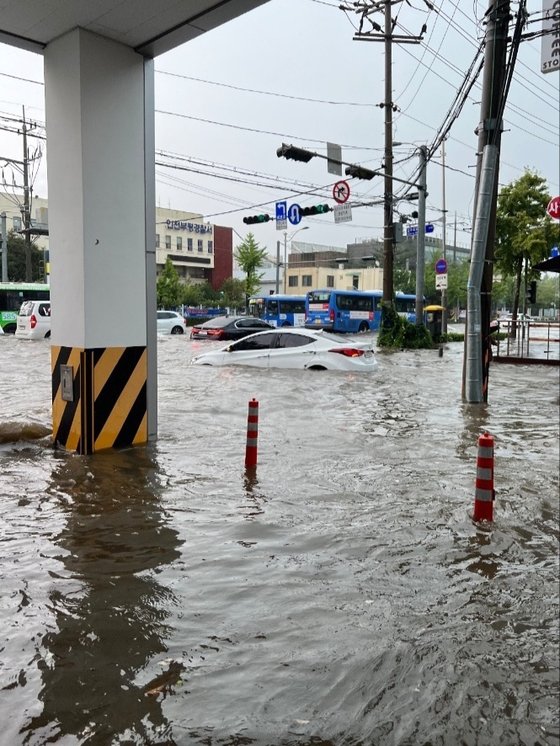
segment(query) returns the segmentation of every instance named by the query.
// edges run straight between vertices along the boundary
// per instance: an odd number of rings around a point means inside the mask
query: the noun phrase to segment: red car
[[[193,326],[191,332],[191,339],[230,340],[234,340],[239,339],[253,333],[264,331],[276,327],[263,320],[249,316],[221,316],[209,320],[199,325]]]

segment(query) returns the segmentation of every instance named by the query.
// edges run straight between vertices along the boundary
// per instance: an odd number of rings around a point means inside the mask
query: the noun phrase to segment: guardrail
[[[534,321],[530,319],[514,320],[499,320],[499,334],[494,351],[494,359],[498,362],[505,362],[529,364],[541,364],[560,365],[560,324],[556,322],[548,322]],[[500,339],[505,333],[505,338]]]

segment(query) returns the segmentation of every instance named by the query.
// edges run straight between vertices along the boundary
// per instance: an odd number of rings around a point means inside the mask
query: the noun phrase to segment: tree
[[[157,280],[157,303],[159,308],[173,308],[178,306],[181,301],[181,293],[180,282],[178,274],[170,259],[167,258],[164,268]]]
[[[394,268],[393,273],[393,280],[395,293],[396,292],[410,293],[415,294],[416,280],[415,273],[406,269]]]
[[[553,241],[554,231],[552,220],[546,213],[546,208],[550,198],[545,179],[527,169],[519,179],[503,187],[498,197],[496,223],[496,243],[495,256],[497,269],[505,277],[515,277],[514,295],[512,305],[512,318],[516,319],[520,304],[521,286],[524,267],[528,271],[527,280],[535,279],[538,275],[531,269],[532,265],[546,258]]]
[[[259,288],[263,274],[258,274],[258,270],[263,264],[267,253],[265,248],[260,250],[258,242],[256,242],[252,233],[248,233],[245,239],[235,250],[234,256],[240,267],[246,273],[245,286],[245,292],[247,297],[255,294]]]
[[[8,275],[9,281],[16,282],[22,282],[26,280],[26,244],[25,239],[10,231],[7,238],[8,258]],[[44,282],[44,265],[42,252],[32,241],[31,246],[32,281]]]
[[[228,278],[223,283],[220,289],[222,295],[221,300],[221,305],[230,308],[243,308],[245,304],[245,282],[241,280],[233,278]]]

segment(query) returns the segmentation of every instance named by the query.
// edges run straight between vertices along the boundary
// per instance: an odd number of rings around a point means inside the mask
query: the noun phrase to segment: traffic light
[[[345,170],[346,175],[349,176],[364,180],[371,180],[374,176],[378,175],[375,171],[359,166],[353,165],[349,165]]]
[[[270,215],[266,214],[259,214],[261,215],[247,216],[243,218],[243,223],[248,224],[263,223],[268,222],[272,219]]]
[[[304,162],[306,163],[316,155],[313,152],[283,143],[281,147],[277,149],[277,157],[285,157],[286,159]]]
[[[300,207],[300,216],[303,217],[320,214],[327,213],[333,209],[327,204],[322,204],[309,207]]]
[[[537,281],[533,279],[530,283],[527,294],[527,299],[530,304],[536,304],[537,286]]]

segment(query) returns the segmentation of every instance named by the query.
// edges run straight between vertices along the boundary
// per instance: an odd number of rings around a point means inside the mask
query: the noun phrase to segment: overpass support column
[[[47,129],[52,328],[51,339],[53,438],[57,445],[82,454],[145,443],[157,435],[157,393],[155,248],[154,102],[153,63],[129,48],[81,29],[76,29],[48,45],[44,55]]]

